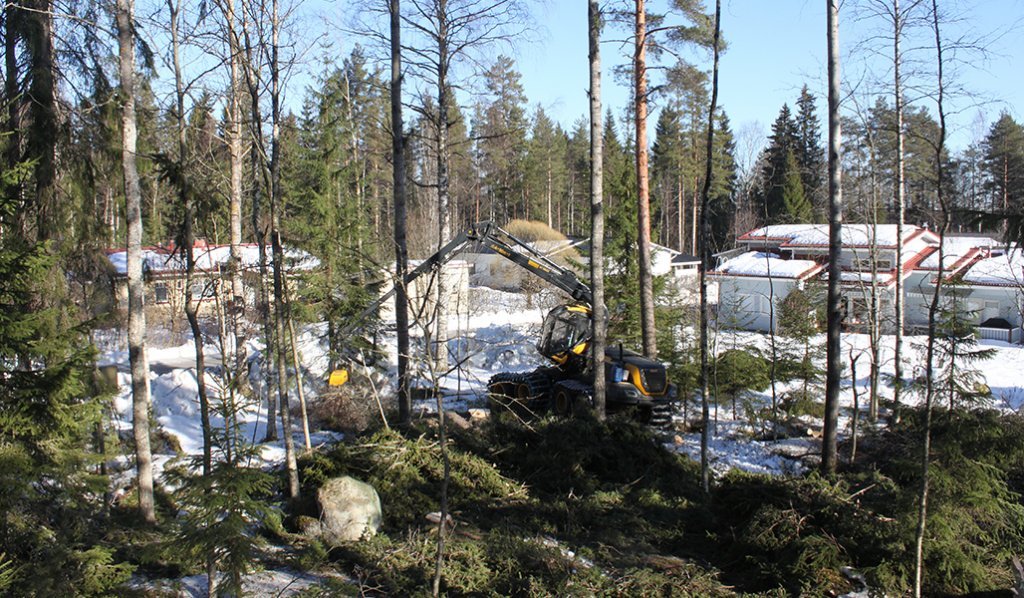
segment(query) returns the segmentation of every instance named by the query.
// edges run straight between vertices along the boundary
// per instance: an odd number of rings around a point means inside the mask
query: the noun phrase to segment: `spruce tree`
[[[11,232],[18,200],[8,196],[0,200],[0,345],[0,485],[0,555],[10,563],[4,595],[37,596],[81,595],[90,577],[94,594],[106,593],[129,577],[132,568],[112,561],[112,550],[99,545],[104,523],[102,499],[110,481],[98,473],[101,456],[91,448],[101,417],[100,393],[93,372],[94,351],[66,291],[65,275],[60,261],[48,244],[27,242]],[[3,172],[4,183],[12,183],[11,177],[29,173],[26,167]]]
[[[781,198],[783,209],[777,221],[795,224],[810,223],[813,217],[812,207],[805,194],[799,166],[793,151],[788,151],[786,160],[781,192]]]
[[[824,220],[826,202],[824,180],[825,155],[820,141],[821,137],[820,124],[815,107],[815,96],[808,91],[808,87],[803,85],[797,103],[796,122],[798,142],[794,150],[799,167],[805,195],[813,208],[816,219]]]
[[[795,123],[788,105],[784,104],[776,120],[773,124],[769,144],[764,153],[760,195],[763,208],[759,212],[766,214],[768,223],[778,222],[785,218],[786,211],[783,196],[783,188],[785,183],[789,156],[798,146],[799,140]]]
[[[712,160],[713,174],[709,200],[709,218],[711,226],[711,243],[713,251],[722,251],[733,246],[730,236],[735,215],[735,206],[734,199],[737,183],[737,166],[735,156],[735,142],[727,114],[722,110],[717,113]]]

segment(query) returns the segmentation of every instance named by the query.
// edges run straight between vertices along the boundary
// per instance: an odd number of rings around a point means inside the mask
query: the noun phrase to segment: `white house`
[[[718,320],[721,325],[727,327],[763,331],[776,330],[780,302],[795,288],[804,289],[807,282],[820,273],[823,266],[814,260],[796,259],[783,259],[776,253],[756,251],[748,251],[726,261],[708,275],[718,282]]]
[[[826,265],[828,261],[829,227],[825,224],[772,225],[753,230],[739,237],[737,255],[728,255],[711,274],[719,282],[719,315],[734,320],[737,309],[749,312],[749,322],[738,321],[737,327],[765,331],[774,328],[774,322],[769,316],[793,288],[801,288],[812,281],[827,281]],[[921,227],[907,225],[903,227],[901,264],[897,264],[896,253],[897,225],[846,224],[841,228],[842,246],[840,260],[842,275],[841,289],[846,317],[844,325],[855,330],[866,322],[873,296],[878,300],[877,306],[883,313],[892,311],[897,275],[905,281],[921,261],[931,254],[938,243],[937,235]]]
[[[1019,247],[1011,251],[975,261],[960,277],[960,282],[969,292],[968,300],[974,303],[979,334],[983,338],[1017,343],[1021,342],[1024,323],[1024,262],[1024,255]]]
[[[183,313],[187,292],[197,302],[200,313],[210,312],[218,293],[227,301],[226,294],[219,291],[230,257],[230,245],[215,245],[198,238],[193,245],[195,264],[191,289],[186,289],[187,264],[182,251],[172,245],[142,248],[143,269],[145,277],[146,308],[147,316],[158,319],[177,316]],[[240,244],[240,265],[246,302],[252,304],[255,299],[255,285],[259,271],[259,252],[257,244]],[[116,305],[121,309],[127,309],[127,251],[122,249],[107,250],[107,257],[113,269],[112,279]],[[284,248],[285,268],[290,277],[319,267],[319,260],[305,251],[293,248]],[[272,267],[273,257],[269,246],[266,246],[268,267]]]
[[[905,322],[908,327],[920,329],[927,326],[929,310],[934,292],[936,278],[939,272],[939,247],[935,247],[917,266],[909,275],[905,284]],[[988,237],[970,236],[947,236],[943,238],[942,251],[943,259],[942,269],[944,280],[956,280],[979,260],[1002,254],[1003,250],[999,242]],[[970,299],[964,306],[972,311],[980,311],[984,307]]]

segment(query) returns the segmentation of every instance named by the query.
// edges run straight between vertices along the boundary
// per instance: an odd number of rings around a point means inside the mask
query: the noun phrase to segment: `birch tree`
[[[588,27],[590,86],[589,102],[590,116],[590,167],[591,247],[590,266],[593,301],[591,316],[592,325],[591,358],[591,369],[594,374],[593,397],[597,417],[603,421],[606,410],[606,379],[603,374],[607,336],[604,277],[603,145],[603,135],[601,85],[600,39],[601,31],[601,13],[598,0],[588,0]]]
[[[927,528],[928,504],[930,488],[931,437],[932,427],[933,401],[935,393],[935,363],[937,323],[942,297],[944,270],[944,242],[950,219],[946,196],[944,192],[946,123],[944,64],[944,48],[940,25],[940,15],[937,0],[931,0],[931,13],[936,65],[936,94],[935,98],[939,125],[939,135],[936,143],[934,160],[936,193],[940,209],[938,264],[934,293],[929,307],[928,324],[928,339],[926,345],[924,403],[925,419],[921,458],[921,478],[918,499],[917,523],[915,532],[914,597],[922,597],[924,566],[924,545]]]
[[[149,368],[146,352],[146,330],[143,269],[141,249],[142,231],[141,205],[142,201],[136,157],[137,137],[136,111],[134,0],[116,0],[115,17],[118,41],[119,74],[121,87],[121,155],[126,207],[127,242],[128,316],[128,337],[133,405],[133,432],[135,447],[140,516],[148,523],[156,523],[152,456],[150,438],[149,407],[150,403]]]

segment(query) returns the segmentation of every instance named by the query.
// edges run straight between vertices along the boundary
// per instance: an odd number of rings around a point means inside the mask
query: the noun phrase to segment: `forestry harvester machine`
[[[567,293],[573,301],[553,308],[544,318],[540,337],[536,344],[538,352],[553,363],[528,372],[503,372],[494,374],[487,385],[492,409],[499,407],[535,412],[551,409],[557,414],[567,416],[592,404],[594,373],[590,361],[591,322],[593,297],[591,290],[573,271],[558,264],[491,222],[480,222],[464,231],[406,275],[404,279],[406,286],[426,273],[435,271],[471,244],[476,243],[511,261],[543,280]],[[603,376],[606,382],[606,407],[609,413],[628,411],[641,421],[655,427],[667,427],[671,421],[671,406],[677,395],[676,385],[670,384],[664,364],[610,343],[605,353]],[[376,300],[340,334],[343,338],[395,294],[393,289]],[[332,373],[332,384],[343,383],[347,376],[343,369]]]

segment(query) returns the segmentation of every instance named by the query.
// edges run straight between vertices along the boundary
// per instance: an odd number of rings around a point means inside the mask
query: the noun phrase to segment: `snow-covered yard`
[[[474,287],[468,316],[450,321],[452,363],[462,364],[439,381],[445,390],[445,408],[460,411],[473,407],[487,407],[484,398],[487,380],[497,371],[528,371],[544,363],[533,347],[544,313],[559,300],[546,292],[528,296]],[[802,458],[819,452],[819,440],[811,436],[774,441],[756,440],[756,431],[739,412],[734,420],[730,404],[712,405],[713,426],[709,457],[715,471],[720,474],[732,468],[771,474],[801,473],[807,466]],[[184,453],[197,454],[202,448],[192,343],[174,347],[153,348],[150,352],[153,412],[163,430],[177,438]],[[994,341],[982,341],[996,350],[995,357],[978,366],[992,392],[994,408],[1018,412],[1024,405],[1024,348]],[[849,431],[855,384],[863,413],[868,395],[868,336],[849,333],[843,337],[843,353],[848,366],[850,354],[859,355],[856,381],[850,380],[847,369],[842,391],[840,429],[844,435]],[[326,326],[308,326],[302,331],[299,347],[307,374],[307,395],[312,402],[328,374],[324,337]],[[131,401],[126,352],[122,346],[106,352],[103,359],[119,366],[120,391],[114,402],[119,425],[127,429],[131,424]],[[714,344],[721,350],[734,347],[768,349],[768,336],[747,332],[719,332]],[[266,406],[253,404],[243,413],[243,428],[247,437],[258,442],[266,435]],[[908,377],[921,373],[923,337],[910,337],[904,340],[905,373]],[[665,446],[699,460],[699,433],[681,433],[665,438]],[[283,461],[283,442],[263,443],[261,454],[267,465]],[[892,376],[893,336],[884,337],[881,357],[883,378]],[[395,334],[386,334],[381,338],[389,364],[396,363]],[[330,431],[314,431],[313,444],[334,442],[340,435]],[[413,405],[416,413],[429,413],[437,410],[433,400],[420,400]],[[747,397],[756,402],[771,404],[770,389]],[[218,378],[211,369],[206,375],[210,390],[220,392]],[[219,366],[219,355],[215,346],[207,346],[208,363]],[[885,402],[892,397],[892,388],[884,382],[879,389]],[[914,392],[904,394],[904,402],[912,404],[921,400]],[[779,395],[796,386],[779,383],[774,391]],[[249,355],[256,355],[262,347],[250,342]],[[157,461],[161,466],[175,455],[158,455]],[[812,339],[812,344],[824,345],[824,336]],[[689,420],[694,421],[696,410],[691,404]],[[250,379],[260,380],[259,372],[253,371]],[[812,429],[821,422],[807,421]],[[388,378],[394,380],[393,364]],[[676,421],[682,423],[682,411]]]

